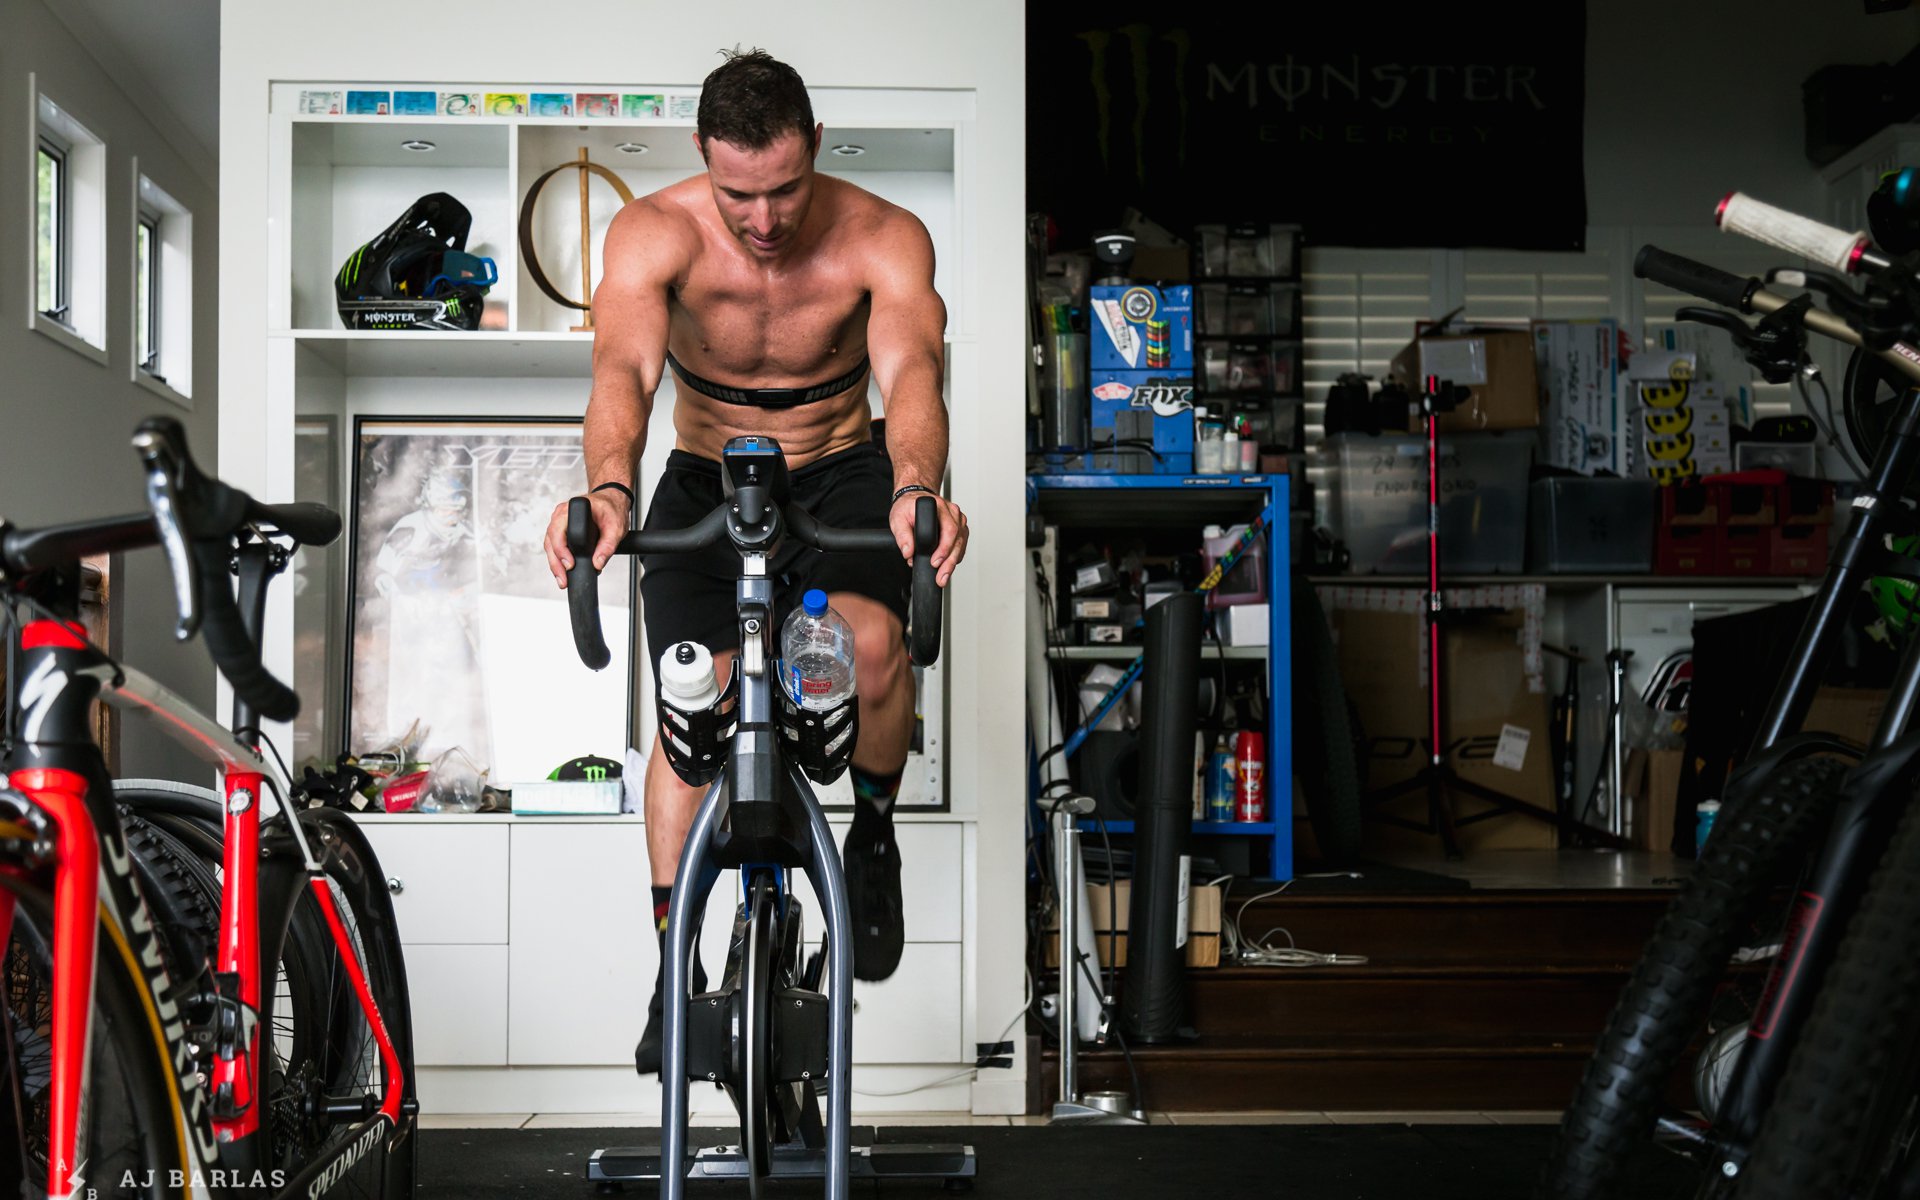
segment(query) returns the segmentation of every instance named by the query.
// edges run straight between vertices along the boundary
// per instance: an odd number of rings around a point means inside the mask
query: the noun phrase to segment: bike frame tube
[[[89,1074],[97,939],[100,916],[100,849],[94,824],[86,804],[86,780],[76,773],[56,768],[40,768],[14,772],[10,781],[48,815],[56,829],[57,862],[53,889],[51,1055],[49,1090],[48,1197],[66,1197],[84,1189],[80,1123]]]
[[[379,1111],[397,1125],[401,1114],[403,1087],[400,1064],[388,1030],[375,1002],[357,954],[353,953],[351,940],[339,915],[329,880],[322,874],[310,880],[313,893],[322,910],[346,968],[360,1006],[367,1018],[380,1050],[385,1074],[385,1092]]]
[[[259,1132],[259,1027],[257,1019],[261,1004],[262,966],[260,953],[258,884],[262,775],[229,771],[224,777],[223,865],[222,894],[216,971],[237,981],[236,998],[242,1009],[241,1043],[232,1054],[217,1055],[212,1064],[213,1095],[227,1098],[237,1115],[214,1122],[221,1141],[235,1142]]]

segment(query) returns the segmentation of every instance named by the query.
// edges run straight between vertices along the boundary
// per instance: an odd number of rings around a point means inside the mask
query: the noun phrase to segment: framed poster
[[[416,755],[424,761],[458,745],[500,786],[541,779],[570,758],[589,753],[624,760],[630,719],[633,560],[621,557],[600,579],[598,603],[613,662],[599,673],[582,666],[573,647],[566,599],[547,567],[542,543],[554,506],[586,489],[579,421],[361,417],[354,429],[353,534],[348,604],[350,654],[346,741],[354,754],[385,748],[414,727],[424,731]]]

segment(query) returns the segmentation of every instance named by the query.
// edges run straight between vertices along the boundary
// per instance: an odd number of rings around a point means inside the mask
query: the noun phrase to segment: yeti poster
[[[619,558],[600,580],[599,603],[613,662],[601,673],[584,668],[573,649],[566,599],[548,569],[541,544],[554,506],[586,489],[579,423],[556,421],[448,421],[361,418],[355,428],[354,520],[347,750],[358,755],[388,750],[411,729],[419,732],[415,760],[428,761],[449,748],[461,747],[498,787],[544,778],[563,761],[588,753],[623,760],[627,743],[631,637],[631,567]]]

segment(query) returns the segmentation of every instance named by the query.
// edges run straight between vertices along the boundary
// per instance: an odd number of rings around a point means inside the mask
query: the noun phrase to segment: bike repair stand
[[[1558,826],[1569,846],[1580,837],[1589,845],[1623,849],[1629,844],[1623,837],[1579,823],[1572,818],[1460,776],[1446,757],[1444,684],[1442,672],[1445,625],[1486,611],[1447,608],[1441,581],[1438,415],[1453,410],[1468,394],[1467,389],[1429,375],[1419,400],[1425,424],[1428,483],[1428,580],[1425,609],[1429,703],[1428,764],[1404,780],[1370,792],[1363,797],[1363,815],[1380,822],[1440,837],[1447,859],[1461,859],[1457,828],[1513,812]],[[1372,810],[1394,798],[1424,790],[1427,797],[1427,819],[1423,822]],[[1470,795],[1493,806],[1463,818],[1455,818],[1448,793]]]
[[[825,1179],[827,1200],[848,1200],[849,1180],[942,1180],[953,1190],[967,1189],[978,1170],[971,1145],[887,1144],[853,1147],[851,1141],[852,942],[848,898],[838,849],[805,776],[790,766],[791,779],[800,796],[811,860],[802,866],[824,908],[829,1017],[827,1103],[823,1140],[815,1135],[773,1149],[769,1172],[774,1180]],[[708,791],[694,818],[671,893],[665,946],[662,1145],[595,1150],[587,1165],[587,1177],[603,1193],[618,1191],[625,1182],[658,1183],[661,1200],[682,1200],[688,1179],[742,1182],[750,1177],[745,1147],[720,1146],[688,1155],[687,1015],[692,945],[709,893],[721,874],[713,849],[725,821],[727,777],[721,776]],[[744,703],[737,738],[774,738],[774,715],[747,712]],[[685,1169],[663,1172],[662,1164],[678,1162]]]

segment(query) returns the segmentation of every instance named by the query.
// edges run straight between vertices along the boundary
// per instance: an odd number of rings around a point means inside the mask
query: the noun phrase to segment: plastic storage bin
[[[1574,477],[1538,479],[1530,486],[1528,558],[1532,570],[1544,572],[1610,574],[1651,572],[1653,564],[1654,533],[1658,512],[1657,486],[1650,480]]]
[[[1324,462],[1331,468],[1329,522],[1336,536],[1346,543],[1355,573],[1424,574],[1427,564],[1427,456],[1424,436],[1379,437],[1342,433],[1327,437]],[[1535,438],[1528,432],[1444,435],[1440,440],[1440,534],[1442,571],[1451,574],[1520,573],[1524,564],[1528,475]]]

